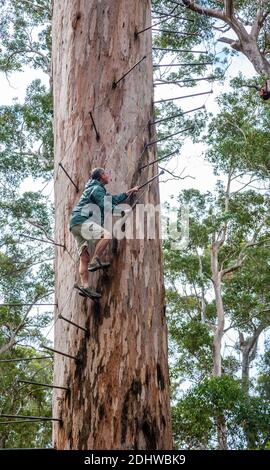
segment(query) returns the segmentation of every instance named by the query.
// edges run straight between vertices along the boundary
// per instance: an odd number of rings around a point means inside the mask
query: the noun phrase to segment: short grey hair
[[[97,180],[99,180],[101,176],[105,171],[104,168],[94,168],[91,173],[91,178]]]

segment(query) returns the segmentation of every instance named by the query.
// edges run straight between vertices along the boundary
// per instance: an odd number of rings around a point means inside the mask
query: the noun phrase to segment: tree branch
[[[223,37],[222,37],[218,39],[218,42],[223,42],[228,44],[234,49],[238,51],[240,51],[241,50],[240,43],[238,40],[234,40],[229,38]]]
[[[252,26],[250,35],[256,40],[258,39],[258,36],[261,29],[266,19],[270,12],[269,8],[265,11],[264,12],[264,7],[267,5],[268,1],[263,0],[258,8],[256,18]]]
[[[210,8],[203,7],[197,4],[192,0],[182,0],[182,3],[188,8],[192,11],[193,11],[202,15],[206,15],[207,16],[225,21],[225,16],[222,12],[222,11]]]
[[[229,171],[227,185],[225,193],[225,200],[224,215],[228,214],[231,194],[231,183],[233,176],[234,169],[231,167]],[[226,237],[228,225],[228,221],[226,220],[223,227],[220,229],[217,236],[217,240],[220,241],[221,245],[220,246],[224,244]]]
[[[245,246],[241,251],[235,264],[227,268],[221,270],[220,272],[221,278],[222,278],[227,274],[237,270],[241,267],[247,255],[248,254],[244,251],[248,248],[249,248],[260,245],[266,241],[268,241],[268,239],[266,240],[260,240],[256,242],[255,241],[247,242]]]
[[[18,343],[17,339],[16,338],[20,332],[24,327],[28,316],[31,310],[37,301],[43,299],[47,297],[53,293],[53,291],[51,291],[42,296],[37,296],[32,303],[30,307],[28,307],[26,312],[20,322],[14,330],[15,331],[11,331],[11,336],[8,342],[1,347],[0,350],[0,355],[4,354],[6,352],[11,349],[14,345]]]
[[[7,67],[9,67],[10,63],[11,63],[11,59],[15,56],[19,54],[34,54],[39,56],[44,60],[45,66],[45,73],[47,73],[51,78],[51,65],[46,55],[42,53],[39,50],[31,48],[18,49],[9,54],[6,60]]]
[[[258,327],[255,328],[254,333],[253,335],[245,340],[243,334],[244,333],[239,333],[240,345],[240,349],[242,352],[244,348],[245,349],[249,355],[256,346],[259,337],[262,332],[267,326],[265,323],[261,323]]]
[[[45,236],[49,241],[54,242],[53,238],[50,236],[48,234],[45,228],[42,224],[39,224],[35,222],[30,219],[26,219],[24,220],[32,226],[41,230]]]
[[[234,265],[224,269],[221,272],[221,278],[222,278],[227,274],[231,273],[237,270],[241,267],[246,256],[246,254],[242,253],[240,258],[240,255],[238,259],[238,260]]]
[[[0,348],[0,356],[11,349],[16,343],[16,339],[14,335],[12,333],[10,340]]]
[[[172,176],[173,176],[173,179],[179,179],[184,180],[182,179],[190,178],[194,179],[196,178],[190,175],[187,175],[183,177],[180,176],[182,175],[177,175],[166,169],[167,168],[161,167],[159,164],[159,168],[166,172]],[[182,174],[184,170],[180,173]]]
[[[234,1],[232,0],[225,0],[225,6],[224,4],[225,14],[226,16],[231,19],[234,14]]]
[[[252,88],[250,89],[255,89],[256,91],[260,91],[261,89],[262,88],[255,84],[244,84],[243,82],[242,87]]]

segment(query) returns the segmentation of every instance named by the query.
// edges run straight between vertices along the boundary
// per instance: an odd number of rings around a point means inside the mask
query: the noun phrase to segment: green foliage
[[[0,5],[0,29],[1,33],[0,38],[1,42],[0,61],[0,70],[7,73],[17,71],[22,71],[25,65],[29,65],[35,69],[40,69],[50,75],[51,71],[50,63],[51,47],[51,0],[30,1],[22,0],[15,0],[11,2],[8,0],[1,0]]]
[[[172,250],[168,241],[164,242],[165,269],[167,288],[167,314],[170,338],[169,343],[173,405],[173,416],[175,443],[180,448],[216,448],[218,422],[226,423],[229,449],[266,449],[269,444],[269,414],[267,410],[267,394],[269,390],[267,366],[257,365],[261,372],[257,379],[249,380],[249,394],[240,379],[242,364],[239,337],[240,332],[246,340],[259,331],[267,331],[270,325],[269,306],[269,199],[267,191],[259,191],[250,184],[241,183],[241,178],[247,171],[241,159],[232,158],[229,151],[238,145],[237,135],[231,136],[231,148],[223,147],[227,136],[219,134],[218,121],[214,118],[208,140],[208,156],[223,179],[230,178],[232,188],[228,194],[228,185],[219,180],[215,192],[203,194],[194,189],[182,190],[177,198],[178,206],[188,205],[190,215],[188,247],[182,251]],[[217,320],[217,309],[212,280],[211,255],[214,241],[222,239],[222,233],[226,234],[218,249],[218,269],[229,271],[222,279],[221,292],[226,320],[225,328],[230,332],[224,335],[222,351],[222,377],[211,377],[213,357],[213,335]],[[266,171],[258,173],[260,155],[256,149],[252,152],[253,162],[248,171],[261,180],[266,178]],[[220,97],[220,102],[227,103],[231,95]],[[240,181],[236,190],[232,182],[239,177]],[[251,119],[249,123],[251,130],[258,124]],[[250,357],[250,363],[256,356],[256,346]],[[221,112],[219,116],[220,122],[226,113]],[[241,123],[238,119],[239,131],[241,135]],[[266,147],[259,150],[263,156]],[[183,387],[188,389],[186,393],[182,392]],[[240,261],[239,266],[231,270]]]
[[[228,375],[224,375],[220,378],[207,378],[184,394],[173,408],[173,425],[175,440],[178,448],[201,449],[213,449],[217,447],[216,434],[216,421],[218,417],[225,416],[229,435],[229,444],[232,449],[244,449],[244,437],[248,430],[250,449],[258,449],[265,448],[269,439],[269,428],[270,420],[267,401],[258,397],[248,397],[243,394],[240,383]]]
[[[53,165],[53,144],[52,125],[51,121],[52,115],[52,101],[51,94],[46,91],[45,87],[41,84],[40,80],[36,80],[28,87],[25,102],[23,105],[16,103],[11,106],[4,106],[0,107],[0,137],[1,141],[0,158],[0,175],[2,179],[12,187],[19,184],[23,179],[30,176],[34,178],[41,177],[46,179],[51,178]]]
[[[53,259],[52,245],[38,242],[31,238],[53,239],[53,222],[50,198],[42,194],[42,186],[51,180],[53,166],[52,93],[40,80],[34,80],[28,85],[24,102],[20,103],[15,99],[11,105],[0,107],[0,237],[0,303],[9,305],[0,307],[0,360],[39,356],[37,349],[41,343],[48,341],[45,334],[52,322],[52,308],[35,308],[34,303],[53,303],[54,276],[52,263]],[[41,70],[49,75],[51,86],[51,1],[43,0],[31,2],[24,0],[9,1],[0,0],[0,70],[6,74],[16,71],[23,71],[25,66]],[[18,383],[17,378],[48,383],[52,383],[51,361],[35,361],[0,362],[0,407],[2,413],[35,416],[51,416],[51,392],[47,389]],[[28,424],[6,425],[0,423],[0,448],[24,447],[50,447],[51,437],[51,423],[38,422]],[[30,189],[35,179],[40,185],[40,191],[35,192]],[[9,306],[15,303],[19,306]]]
[[[211,337],[210,339],[208,328],[204,325],[198,321],[191,319],[185,326],[185,334],[183,338],[182,337],[183,347],[191,354],[200,353],[200,350],[204,350],[211,347],[211,342]]]
[[[18,380],[25,380],[36,381],[42,383],[51,383],[52,379],[52,362],[49,358],[41,361],[35,360],[27,362],[12,362],[0,363],[0,409],[1,413],[10,414],[20,414],[28,416],[51,416],[51,392],[47,388],[19,383]],[[36,447],[49,447],[51,440],[51,422],[31,423],[8,425],[0,424],[0,448],[22,448],[31,446]],[[22,347],[18,347],[4,357],[10,359],[18,357],[25,358],[29,358],[37,356],[36,352],[32,348]],[[1,421],[9,421],[6,418]]]
[[[217,174],[223,171],[227,171],[231,168],[237,168],[239,172],[249,173],[262,179],[269,178],[270,160],[269,154],[270,148],[270,139],[268,130],[270,122],[270,108],[257,98],[253,90],[243,88],[239,91],[239,83],[237,79],[232,81],[233,91],[220,96],[218,100],[220,111],[212,120],[209,126],[209,131],[207,135],[206,141],[209,147],[206,156],[213,164]]]

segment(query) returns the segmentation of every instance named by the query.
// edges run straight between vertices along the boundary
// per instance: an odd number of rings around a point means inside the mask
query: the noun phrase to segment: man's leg
[[[109,243],[111,239],[111,234],[109,233],[104,233],[102,238],[97,242],[91,263],[95,263],[96,261],[96,257],[98,256],[99,258],[104,251]]]
[[[87,247],[85,246],[80,256],[79,272],[81,281],[83,287],[86,288],[89,286],[88,281],[89,276],[88,269],[88,265],[90,258],[90,256]]]

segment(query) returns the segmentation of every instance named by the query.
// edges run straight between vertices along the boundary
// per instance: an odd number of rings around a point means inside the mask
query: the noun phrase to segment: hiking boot
[[[96,261],[92,263],[89,264],[88,271],[92,272],[96,271],[100,269],[105,269],[109,267],[110,265],[110,263],[108,262],[100,262],[102,261],[98,258],[100,257],[96,257],[95,259]]]
[[[86,294],[88,296],[92,298],[100,298],[101,296],[101,294],[95,291],[89,287],[87,288],[82,288],[82,292],[83,290]]]
[[[86,288],[78,286],[79,285],[75,284],[74,287],[75,288],[79,291],[79,295],[83,297],[88,297],[92,299],[97,299],[101,297],[101,294],[95,291],[89,287]]]

